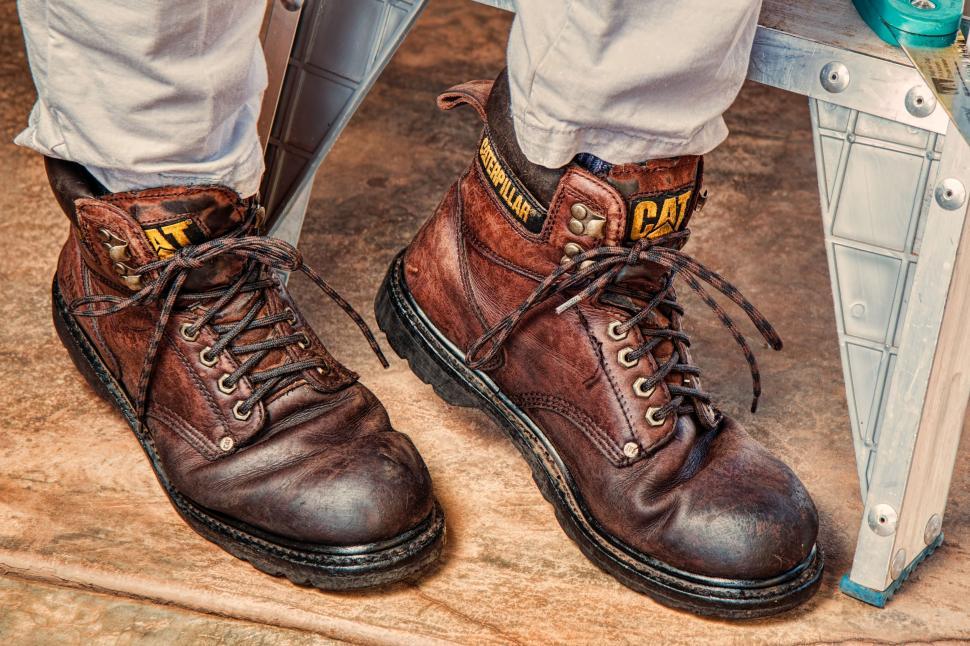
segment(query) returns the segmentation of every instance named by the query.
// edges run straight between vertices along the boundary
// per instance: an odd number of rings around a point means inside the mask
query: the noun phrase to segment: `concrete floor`
[[[802,97],[748,85],[728,117],[733,136],[707,160],[712,201],[693,224],[692,253],[739,285],[777,327],[787,343],[783,353],[759,352],[766,390],[758,416],[748,415],[748,374],[729,337],[701,306],[691,308],[698,355],[720,403],[797,471],[814,495],[821,516],[828,571],[816,600],[790,615],[756,623],[728,624],[670,611],[624,588],[585,560],[560,529],[519,456],[482,415],[444,405],[397,360],[384,372],[348,320],[305,281],[295,280],[295,295],[327,343],[383,399],[397,427],[411,435],[427,461],[448,516],[450,539],[439,569],[419,581],[365,594],[328,594],[300,588],[259,573],[193,534],[169,507],[127,425],[80,381],[57,340],[49,320],[49,281],[67,225],[48,193],[40,157],[5,143],[0,150],[0,172],[7,189],[0,193],[0,358],[0,411],[0,640],[4,643],[188,643],[299,644],[338,640],[362,643],[550,643],[555,642],[796,643],[970,639],[966,590],[970,585],[970,471],[961,459],[945,521],[946,544],[915,573],[885,611],[876,610],[839,594],[836,580],[849,567],[861,513],[819,217],[807,107]],[[463,79],[492,77],[501,66],[509,16],[460,0],[435,0],[335,148],[317,181],[302,243],[307,259],[370,319],[372,297],[387,263],[429,214],[445,189],[471,158],[479,128],[472,112],[441,115],[434,108],[435,92]],[[12,0],[0,1],[0,140],[8,142],[24,123],[33,95]]]

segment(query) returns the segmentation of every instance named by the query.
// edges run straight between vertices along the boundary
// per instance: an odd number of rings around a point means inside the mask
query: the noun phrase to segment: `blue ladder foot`
[[[903,571],[897,579],[884,590],[880,591],[872,589],[851,581],[848,574],[841,578],[839,587],[844,594],[876,607],[883,608],[915,568],[936,550],[943,543],[943,533],[941,532],[932,543],[925,548]]]

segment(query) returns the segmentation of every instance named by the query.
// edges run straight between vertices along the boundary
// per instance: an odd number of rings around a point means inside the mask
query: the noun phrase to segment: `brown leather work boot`
[[[508,86],[503,74],[495,84],[479,81],[457,86],[438,99],[444,109],[470,103],[487,123],[476,157],[408,248],[394,260],[376,301],[377,320],[396,351],[449,403],[483,409],[500,424],[532,467],[534,477],[563,527],[587,557],[628,586],[670,606],[719,617],[744,618],[778,613],[809,599],[821,581],[822,555],[816,546],[817,514],[810,496],[795,475],[732,420],[712,406],[691,357],[672,280],[678,275],[699,292],[741,343],[757,381],[755,362],[741,334],[701,285],[718,290],[739,305],[776,349],[781,343],[770,326],[735,288],[682,252],[688,220],[700,201],[701,158],[691,157],[616,166],[596,175],[575,164],[554,171],[529,164],[517,147],[509,113]]]
[[[47,160],[52,189],[72,223],[53,283],[53,320],[58,333],[80,372],[98,393],[123,413],[149,458],[159,481],[182,518],[201,535],[265,572],[324,589],[352,589],[396,581],[423,569],[439,556],[444,540],[444,517],[433,496],[430,475],[409,437],[393,430],[381,402],[328,353],[292,301],[276,270],[303,271],[351,315],[384,361],[362,319],[313,272],[289,244],[259,235],[263,209],[223,187],[175,187],[107,195],[82,167],[61,161]]]

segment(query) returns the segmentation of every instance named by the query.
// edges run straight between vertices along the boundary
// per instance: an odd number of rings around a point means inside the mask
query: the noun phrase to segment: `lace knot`
[[[734,286],[717,273],[679,250],[691,233],[686,229],[655,238],[642,238],[631,247],[600,247],[579,254],[547,276],[521,304],[473,342],[466,353],[466,362],[475,370],[490,363],[525,315],[546,300],[574,288],[578,291],[557,306],[555,312],[560,315],[580,302],[594,298],[622,278],[621,268],[642,265],[658,265],[668,271],[660,289],[644,294],[646,304],[627,321],[622,323],[622,330],[628,330],[646,319],[654,308],[662,306],[682,314],[673,292],[673,278],[679,275],[699,296],[728,330],[741,349],[748,364],[752,379],[752,413],[756,410],[761,391],[760,373],[754,354],[733,320],[700,283],[705,283],[738,305],[773,349],[780,350],[782,342],[769,322]],[[686,346],[690,341],[680,329],[664,330],[648,328],[643,334],[653,338],[640,348],[634,348],[630,355],[641,357],[664,339]],[[658,371],[657,382],[672,371],[698,375],[700,370],[692,365],[680,362],[679,355],[687,352],[678,350]],[[675,387],[678,394],[666,407],[672,410],[678,407],[683,396],[707,404],[708,396],[695,388]],[[593,261],[585,268],[573,273],[583,262]]]

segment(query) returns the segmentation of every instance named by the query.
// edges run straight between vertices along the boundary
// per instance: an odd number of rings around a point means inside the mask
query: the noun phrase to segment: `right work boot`
[[[701,614],[730,618],[749,618],[779,613],[807,600],[819,586],[824,559],[816,545],[818,518],[811,498],[795,474],[713,404],[692,356],[674,280],[681,277],[731,331],[751,365],[756,395],[761,390],[754,357],[737,328],[707,290],[716,290],[740,307],[774,348],[782,345],[773,329],[736,288],[684,252],[688,222],[701,200],[702,159],[685,157],[614,166],[593,161],[553,170],[530,164],[518,147],[510,112],[507,82],[503,74],[496,82],[476,81],[458,86],[438,97],[441,108],[471,104],[486,123],[473,160],[408,247],[392,262],[376,302],[377,321],[398,354],[406,358],[415,373],[451,404],[479,408],[496,420],[531,466],[535,479],[566,533],[589,559],[626,585],[668,605]]]
[[[306,265],[294,247],[262,234],[263,208],[222,186],[182,186],[109,194],[79,165],[48,159],[51,188],[72,224],[61,254],[51,293],[55,328],[79,371],[95,391],[123,414],[145,452],[161,486],[182,518],[200,535],[265,572],[326,590],[353,589],[390,583],[423,571],[441,555],[445,532],[442,512],[434,498],[429,474],[410,438],[394,430],[381,403],[351,372],[331,356],[291,298],[279,272],[303,272],[337,302],[365,333],[382,362],[384,358],[361,318]]]

